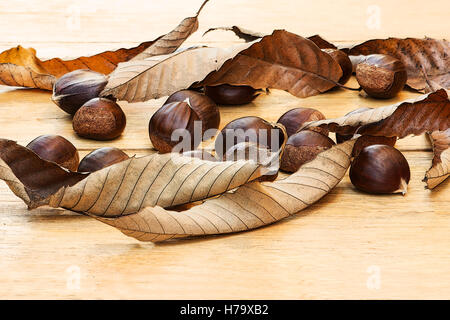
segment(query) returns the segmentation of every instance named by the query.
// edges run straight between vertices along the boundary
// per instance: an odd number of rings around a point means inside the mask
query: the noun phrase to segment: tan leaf
[[[427,188],[432,189],[444,181],[450,174],[450,129],[443,131],[435,131],[428,135],[432,143],[434,155],[432,166],[426,173],[424,180],[427,184]]]
[[[82,174],[68,171],[51,162],[40,159],[36,154],[10,140],[0,139],[0,179],[5,180],[13,192],[31,208],[46,205],[65,208],[70,210],[104,216],[117,216],[134,213],[147,206],[157,206],[168,207],[199,200],[217,195],[260,177],[273,169],[258,164],[253,161],[214,162],[173,154],[155,154],[144,157],[130,159],[90,174]]]
[[[306,123],[300,130],[313,127],[317,127],[326,128],[331,131],[345,135],[358,134],[365,135],[403,138],[409,135],[419,135],[426,132],[441,131],[447,132],[450,127],[450,102],[447,90],[441,89],[436,92],[421,96],[416,99],[407,100],[393,105],[372,109],[359,113],[354,113],[340,118],[317,121]],[[441,165],[436,166],[437,170],[443,169],[439,173],[433,170],[432,176],[449,177],[444,173],[448,171],[448,166],[444,160]],[[441,158],[447,159],[447,153],[442,152],[441,141],[439,138],[438,148],[435,148],[435,160],[439,158],[439,153]],[[433,188],[433,182],[429,185]]]
[[[408,76],[407,85],[416,90],[423,92],[427,86],[427,78],[431,81],[439,85],[443,88],[450,89],[450,43],[446,40],[439,40],[428,38],[423,39],[409,38],[403,39],[393,38],[381,39],[370,40],[350,48],[348,50],[349,55],[367,55],[377,53],[391,55],[402,61],[406,67]]]
[[[143,60],[150,57],[160,55],[164,55],[169,54],[175,52],[188,37],[198,29],[198,17],[201,11],[205,5],[209,0],[205,0],[194,17],[190,17],[183,19],[179,25],[173,30],[158,39],[150,46],[142,52],[130,60]]]
[[[211,48],[205,47],[193,48],[166,56],[160,56],[137,62],[132,61],[121,64],[111,75],[109,81],[101,95],[105,96],[112,95],[118,99],[130,102],[143,101],[168,95],[174,92],[191,86],[214,85],[225,83],[237,85],[249,85],[255,88],[273,88],[285,90],[299,97],[306,97],[324,92],[335,86],[342,73],[339,65],[326,53],[320,50],[312,41],[282,30],[276,30],[273,34],[252,42],[227,48]],[[189,66],[189,72],[186,72],[186,66]]]
[[[182,212],[166,210],[158,206],[145,208],[138,212],[124,217],[112,218],[94,217],[105,223],[117,228],[125,234],[142,241],[151,241],[156,242],[176,238],[230,233],[250,230],[274,223],[299,212],[329,193],[341,180],[345,174],[350,164],[350,157],[354,140],[333,147],[318,155],[316,159],[305,165],[292,175],[285,179],[272,182],[254,182],[243,185],[233,192],[228,192],[215,199],[210,199],[201,204]]]
[[[177,91],[190,87],[192,83],[202,80],[213,70],[219,69],[222,64],[227,60],[233,57],[239,52],[251,45],[251,43],[234,46],[229,48],[194,47],[167,55],[157,56],[141,61],[131,61],[119,64],[117,68],[110,76],[107,84],[101,95],[106,96],[112,95],[118,99],[132,102],[145,101],[158,98],[169,95]],[[187,71],[185,66],[189,66]]]

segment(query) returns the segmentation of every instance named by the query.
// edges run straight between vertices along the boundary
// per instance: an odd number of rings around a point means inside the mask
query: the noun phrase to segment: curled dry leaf
[[[114,218],[106,218],[95,216],[98,220],[117,228],[125,234],[142,241],[151,241],[156,242],[176,238],[222,234],[245,231],[271,224],[297,213],[306,208],[330,192],[341,180],[345,174],[350,164],[350,158],[354,140],[351,140],[331,148],[318,155],[316,159],[305,165],[292,175],[285,179],[272,182],[253,182],[243,185],[233,192],[228,192],[215,199],[210,199],[185,211],[179,212],[164,209],[159,206],[145,208],[137,213],[122,217]]]
[[[134,48],[103,52],[89,57],[81,57],[71,60],[63,60],[59,58],[55,58],[47,60],[41,60],[37,58],[35,49],[31,48],[27,49],[20,46],[5,51],[0,54],[0,84],[15,86],[37,88],[51,91],[56,79],[67,73],[79,69],[88,69],[105,74],[111,73],[117,66],[121,62],[132,60],[141,60],[156,55],[169,54],[176,51],[181,44],[194,32],[198,29],[198,15],[208,0],[205,0],[195,16],[186,18],[173,30],[153,41],[145,42]]]
[[[433,189],[447,178],[449,177],[450,173],[450,129],[443,131],[436,131],[429,134],[429,137],[432,143],[434,155],[432,166],[426,173],[424,180],[427,184],[427,189]]]
[[[256,40],[263,37],[269,35],[254,31],[252,31],[236,26],[230,27],[217,27],[208,29],[203,35],[205,35],[210,32],[218,30],[229,31],[234,32],[236,36],[248,42]],[[321,49],[337,49],[337,47],[333,44],[324,39],[319,35],[314,35],[307,38],[312,41]]]
[[[351,114],[340,118],[317,121],[306,123],[301,129],[316,127],[325,128],[337,133],[345,135],[350,135],[355,133],[365,135],[403,138],[409,135],[419,135],[426,132],[441,131],[445,131],[450,128],[450,101],[446,90],[442,89],[432,93],[420,96],[416,99],[407,100],[393,105],[368,110],[360,113]]]
[[[13,192],[31,208],[47,205],[102,216],[118,216],[135,213],[147,206],[155,206],[168,207],[199,200],[217,195],[260,177],[272,170],[252,161],[214,162],[173,154],[155,154],[139,158],[132,158],[90,174],[70,172],[51,162],[43,160],[30,150],[9,140],[0,139],[0,179],[5,180]]]
[[[368,55],[377,53],[389,55],[395,57],[403,62],[406,67],[408,76],[407,85],[416,90],[423,92],[427,87],[427,78],[431,81],[446,89],[450,89],[450,42],[446,40],[439,40],[428,38],[423,39],[409,38],[403,39],[393,38],[387,39],[378,39],[367,41],[347,49],[349,55],[355,56],[362,55]]]
[[[273,34],[252,42],[227,48],[216,48],[202,47],[192,48],[165,56],[154,57],[143,61],[132,61],[120,64],[116,70],[110,75],[109,81],[102,93],[103,96],[111,95],[120,100],[125,100],[129,102],[144,101],[168,95],[174,92],[192,86],[217,85],[227,83],[233,85],[247,85],[257,88],[272,88],[285,90],[299,97],[307,97],[326,91],[335,86],[342,74],[340,67],[329,55],[319,49],[312,41],[283,30],[276,30]],[[186,65],[189,65],[189,72],[186,72]]]

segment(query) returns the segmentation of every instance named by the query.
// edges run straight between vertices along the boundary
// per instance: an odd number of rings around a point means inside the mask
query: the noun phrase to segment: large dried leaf
[[[252,44],[243,44],[227,48],[194,47],[168,55],[161,56],[157,56],[141,61],[131,61],[119,64],[116,70],[111,73],[107,84],[101,95],[106,97],[111,95],[120,100],[131,102],[145,101],[158,98],[169,95],[177,91],[190,87],[192,83],[202,80],[213,70],[219,69],[224,62]]]
[[[390,55],[396,57],[405,64],[408,76],[407,85],[416,90],[423,92],[427,86],[427,78],[431,81],[438,84],[443,88],[450,89],[450,43],[446,40],[439,40],[427,38],[423,39],[409,38],[403,39],[393,38],[387,39],[378,39],[367,41],[348,49],[350,55],[367,55],[377,53]]]
[[[421,96],[416,99],[407,100],[393,105],[368,110],[364,112],[351,114],[340,118],[317,121],[306,123],[301,129],[316,127],[326,128],[331,131],[346,135],[357,133],[358,134],[365,135],[403,138],[409,135],[419,135],[427,132],[442,131],[446,132],[450,127],[450,101],[446,90],[442,89],[432,93]],[[435,148],[435,152],[440,152],[439,160],[443,155],[441,143],[438,148]],[[443,168],[442,175],[449,168],[444,162]],[[430,184],[431,188],[435,186]],[[444,158],[446,157],[447,153],[445,153]]]
[[[210,199],[201,204],[182,212],[166,210],[158,206],[154,207],[148,207],[134,214],[117,218],[108,218],[96,217],[98,220],[117,228],[125,234],[142,241],[162,241],[174,238],[211,235],[245,231],[271,224],[297,213],[309,206],[330,192],[341,180],[345,174],[350,164],[350,158],[354,140],[336,146],[318,155],[316,159],[303,166],[295,173],[285,179],[272,182],[254,182],[243,185],[233,192],[228,192],[215,199]]]
[[[140,158],[133,158],[90,174],[83,174],[70,172],[51,162],[43,160],[27,148],[21,146],[10,140],[0,139],[0,179],[6,181],[13,192],[31,208],[46,205],[103,216],[118,216],[134,213],[147,206],[157,206],[168,207],[200,200],[220,194],[271,172],[272,168],[267,168],[252,161],[214,162],[173,154],[155,154]]]
[[[432,143],[434,155],[431,168],[427,172],[423,181],[427,183],[427,188],[432,189],[444,181],[450,174],[450,129],[443,131],[435,131],[428,135]]]
[[[249,85],[255,88],[273,88],[287,91],[298,97],[309,97],[326,91],[334,87],[342,75],[342,71],[339,65],[331,56],[324,52],[311,41],[305,38],[283,30],[277,30],[270,36],[266,36],[247,49],[241,52],[233,59],[225,63],[221,69],[211,74],[201,83],[207,85],[216,85],[226,83],[233,85]]]
[[[196,82],[195,86],[214,85],[225,83],[237,85],[249,85],[255,88],[272,88],[285,90],[299,97],[306,97],[324,92],[335,86],[342,73],[339,65],[327,54],[319,49],[312,41],[282,30],[278,30],[271,34],[253,42],[227,48],[213,48],[203,47],[193,48],[166,56],[160,56],[137,62],[133,61],[122,63],[111,75],[108,83],[101,95],[106,96],[111,95],[120,100],[125,100],[129,102],[143,101],[167,95],[181,89],[187,88]]]

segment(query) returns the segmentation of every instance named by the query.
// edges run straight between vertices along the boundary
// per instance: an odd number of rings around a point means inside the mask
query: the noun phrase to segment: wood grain
[[[46,208],[28,212],[22,201],[15,197],[4,183],[0,184],[0,298],[147,298],[240,299],[277,298],[300,299],[343,298],[450,298],[450,238],[449,181],[445,182],[433,191],[425,190],[422,179],[432,160],[429,141],[424,136],[402,139],[397,145],[404,153],[413,171],[407,196],[373,196],[360,193],[353,188],[347,176],[330,194],[300,214],[276,224],[247,233],[163,244],[140,243],[97,221],[66,211]],[[66,28],[73,8],[70,2],[33,0],[27,1],[12,0],[0,5],[0,28],[7,31],[0,36],[0,50],[21,44],[36,47],[39,58],[74,57],[122,47],[130,47],[142,41],[152,39],[174,28],[182,18],[194,14],[201,0],[188,5],[181,0],[159,1],[127,0],[117,0],[108,5],[106,1],[79,1],[80,28],[75,30]],[[201,15],[199,31],[187,42],[226,46],[239,40],[225,32],[210,33],[202,39],[201,34],[210,27],[237,24],[248,29],[269,32],[274,28],[283,28],[306,36],[318,33],[328,40],[341,44],[358,42],[374,37],[405,36],[449,38],[450,22],[444,14],[450,10],[449,2],[440,0],[425,8],[420,1],[376,1],[381,13],[380,29],[367,28],[368,7],[375,2],[349,0],[332,3],[322,0],[309,3],[291,0],[279,1],[237,1],[215,0],[208,3]],[[73,132],[70,118],[50,101],[50,94],[43,91],[0,87],[0,137],[14,139],[23,145],[43,133],[58,133],[73,141],[83,156],[92,149],[112,145],[123,148],[130,154],[144,155],[152,152],[147,130],[149,118],[166,98],[135,104],[120,103],[128,117],[127,129],[121,138],[112,142],[97,142],[77,138]],[[384,101],[362,98],[355,92],[340,90],[305,99],[298,99],[285,92],[274,90],[268,95],[262,95],[249,105],[241,107],[221,107],[222,126],[234,118],[246,115],[257,115],[274,122],[287,110],[299,106],[317,108],[329,118],[340,116],[361,106],[378,107],[417,96],[414,92],[404,91],[394,99]],[[80,287],[70,286],[71,270],[80,270]],[[370,277],[379,271],[379,288],[370,286]],[[357,87],[353,79],[347,85]]]

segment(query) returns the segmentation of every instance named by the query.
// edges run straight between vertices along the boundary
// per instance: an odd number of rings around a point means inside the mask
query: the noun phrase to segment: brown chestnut
[[[186,151],[196,149],[201,141],[201,137],[196,137],[196,135],[201,134],[201,129],[197,134],[195,124],[200,122],[200,118],[190,105],[186,102],[172,102],[164,105],[154,113],[149,122],[149,136],[154,148],[163,153],[171,152],[174,147],[177,146],[181,149],[176,151]],[[176,130],[185,130],[182,131],[176,132]]]
[[[352,155],[354,157],[358,156],[361,151],[366,147],[372,145],[380,144],[392,146],[392,147],[396,144],[397,138],[396,136],[392,137],[378,136],[364,135],[357,138],[353,148]]]
[[[250,86],[238,86],[226,84],[215,86],[205,86],[205,94],[218,104],[225,105],[238,105],[247,104],[254,100],[258,95],[256,90]]]
[[[336,133],[336,141],[337,143],[341,143],[350,140],[355,135],[353,134],[344,134]],[[347,114],[344,115],[347,116],[364,112],[372,109],[373,108],[363,107],[361,108],[359,108],[347,113]]]
[[[117,148],[111,147],[104,147],[95,150],[86,155],[81,161],[78,167],[78,172],[94,172],[117,163],[127,160],[129,157],[126,153],[121,150]]]
[[[181,90],[170,95],[164,104],[167,104],[173,102],[185,102],[187,98],[190,106],[194,110],[198,117],[202,122],[202,134],[206,131],[212,129],[218,129],[220,122],[220,112],[215,102],[205,95],[195,91],[189,90]]]
[[[287,141],[281,160],[280,169],[287,172],[295,172],[304,164],[312,160],[320,153],[325,150],[330,148],[335,145],[334,141],[327,136],[317,132],[309,130],[303,130],[292,135]]]
[[[356,65],[356,78],[359,84],[366,93],[371,97],[385,99],[393,97],[404,88],[407,80],[407,74],[405,66],[401,61],[391,56],[380,54],[373,54],[367,56]]]
[[[342,51],[338,49],[333,49],[329,48],[331,49],[322,49],[322,50],[330,55],[340,66],[343,73],[341,77],[338,81],[340,84],[344,84],[348,81],[352,74],[352,63],[350,59],[347,54]]]
[[[249,116],[236,119],[227,124],[216,137],[215,146],[216,156],[219,158],[223,158],[228,149],[241,142],[252,142],[262,146],[266,146],[274,152],[278,151],[285,143],[287,135],[284,126],[270,123],[259,117],[253,116]]]
[[[350,177],[351,181],[356,188],[365,192],[378,194],[393,193],[401,192],[402,194],[406,193],[408,184],[410,179],[410,169],[407,161],[401,152],[391,146],[385,145],[373,145],[364,148],[352,162],[350,170]]]
[[[53,162],[59,165],[72,171],[76,171],[78,166],[79,160],[79,154],[76,148],[71,142],[64,138],[58,135],[41,135],[30,142],[26,147],[31,150],[35,153],[41,158],[45,160]]]
[[[80,107],[88,101],[99,96],[100,93],[106,85],[107,81],[107,77],[103,74],[90,70],[75,70],[64,75],[56,81],[54,85],[52,99],[61,109],[73,116]]]
[[[126,124],[126,116],[118,104],[111,100],[104,98],[94,98],[85,103],[75,114],[73,120],[73,128],[80,137],[97,140],[111,140],[116,138],[121,135],[125,128]]]
[[[285,113],[278,119],[277,123],[284,125],[288,137],[296,133],[303,124],[310,121],[315,121],[322,120],[326,119],[324,115],[319,111],[311,108],[295,108],[290,110]],[[310,129],[319,132],[325,135],[328,135],[329,131],[325,128],[314,127]]]

